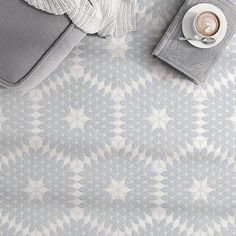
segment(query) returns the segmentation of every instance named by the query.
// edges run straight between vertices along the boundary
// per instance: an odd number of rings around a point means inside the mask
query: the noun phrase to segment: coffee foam
[[[219,29],[220,21],[219,23],[219,18],[217,17],[215,13],[211,12],[203,12],[198,16],[196,21],[195,24],[197,31],[202,35],[207,36],[211,36],[215,34]]]

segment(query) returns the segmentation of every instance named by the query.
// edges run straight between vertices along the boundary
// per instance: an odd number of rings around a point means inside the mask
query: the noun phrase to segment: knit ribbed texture
[[[102,17],[101,13],[99,9],[95,9],[98,7],[96,5],[92,5],[89,1],[85,0],[86,1],[79,1],[76,5],[72,11],[67,13],[69,17],[75,25],[85,32],[88,33],[93,34],[98,32],[100,23],[102,18]]]
[[[38,0],[23,0],[32,6],[36,7],[36,8],[49,13],[57,15],[61,15],[73,10],[73,9],[76,5],[75,1],[78,1],[76,0]]]
[[[102,19],[99,26],[99,30],[97,33],[102,37],[107,37],[112,36],[116,25],[116,13],[118,9],[118,1],[116,0],[98,0],[99,4],[99,11],[101,12],[102,18]]]
[[[35,7],[44,11],[54,14],[62,14],[66,13],[75,25],[85,32],[90,34],[97,33],[102,37],[111,37],[113,36],[118,37],[128,32],[136,30],[136,20],[137,0],[25,0],[26,2]]]
[[[137,0],[121,0],[119,1],[118,10],[115,12],[117,13],[116,18],[116,28],[114,29],[113,36],[118,37],[128,32],[135,31],[137,27],[136,22],[136,13],[138,9],[137,8]]]

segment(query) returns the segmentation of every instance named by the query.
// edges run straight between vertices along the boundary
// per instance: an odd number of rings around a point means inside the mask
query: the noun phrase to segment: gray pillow
[[[51,73],[58,65],[71,51],[85,35],[85,33],[75,27],[65,15],[57,16],[49,14],[33,8],[25,3],[21,0],[0,0],[0,68],[0,84],[6,87],[29,88],[39,83]]]

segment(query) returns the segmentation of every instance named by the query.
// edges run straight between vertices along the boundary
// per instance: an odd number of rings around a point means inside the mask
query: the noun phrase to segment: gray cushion
[[[0,50],[1,54],[0,61],[0,81],[2,85],[9,87],[22,85],[25,83],[30,83],[26,80],[35,80],[42,80],[66,57],[73,48],[73,47],[86,35],[72,24],[65,15],[61,16],[50,15],[50,14],[40,11],[29,6],[21,0],[0,0]],[[46,65],[47,69],[44,68]]]

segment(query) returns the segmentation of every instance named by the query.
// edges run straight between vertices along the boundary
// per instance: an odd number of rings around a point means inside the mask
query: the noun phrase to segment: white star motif
[[[207,179],[200,181],[199,181],[195,179],[192,186],[188,191],[192,193],[194,201],[199,200],[203,200],[207,202],[207,199],[208,195],[213,189],[210,188],[207,183]]]
[[[158,109],[153,108],[153,112],[151,116],[149,116],[146,120],[150,121],[152,125],[153,129],[154,130],[158,128],[166,129],[166,126],[167,124],[171,119],[168,115],[165,108],[161,110],[156,110]]]
[[[113,202],[114,200],[119,199],[125,201],[125,197],[128,192],[129,192],[129,188],[127,187],[125,183],[125,179],[124,179],[120,181],[116,181],[112,179],[110,185],[106,190],[111,196]]]
[[[202,101],[206,99],[207,97],[207,91],[202,87],[198,87],[200,88],[197,88],[194,92],[196,98],[200,101]]]
[[[202,149],[208,147],[207,143],[207,139],[202,135],[198,135],[198,137],[197,135],[193,142],[193,146],[199,149]]]
[[[83,108],[78,110],[70,108],[70,111],[67,117],[66,118],[66,119],[70,126],[71,130],[75,128],[79,128],[79,129],[83,130],[84,128],[85,123],[90,119],[85,115],[84,110]]]
[[[110,41],[108,47],[107,45],[107,49],[111,52],[112,56],[112,59],[117,57],[121,57],[121,58],[125,59],[125,55],[129,48],[129,47],[125,41],[125,40],[124,36],[123,38],[112,38]]]
[[[43,197],[44,193],[48,191],[48,190],[43,184],[43,180],[36,181],[30,180],[29,179],[29,183],[28,186],[24,189],[24,193],[25,191],[29,196],[30,201],[38,199],[37,200],[43,201]]]

